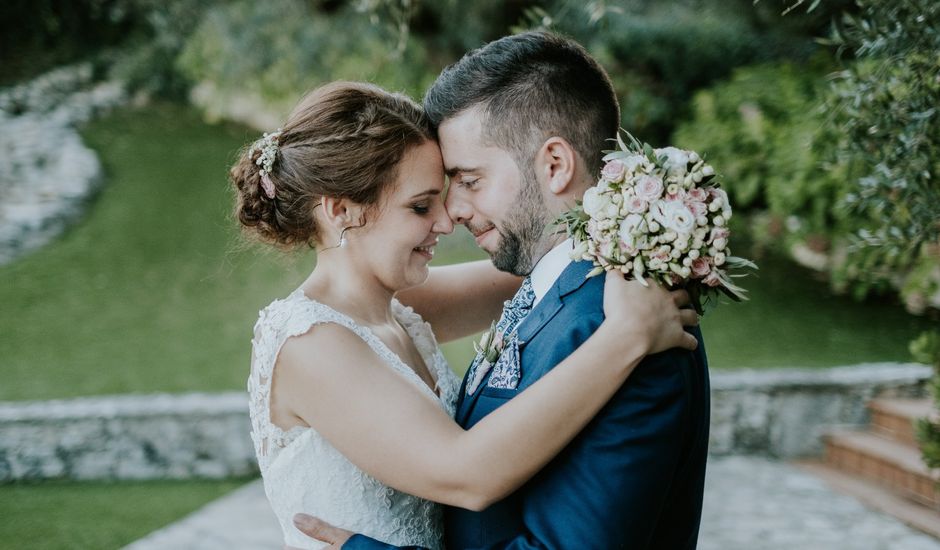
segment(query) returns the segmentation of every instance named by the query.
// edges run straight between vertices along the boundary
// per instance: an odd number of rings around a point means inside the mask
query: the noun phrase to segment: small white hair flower
[[[256,150],[260,151],[261,153],[254,163],[260,167],[261,185],[267,197],[273,199],[275,196],[275,187],[270,177],[279,147],[278,139],[283,131],[279,128],[272,132],[263,134],[263,137],[256,141],[249,150],[249,158],[253,155]]]

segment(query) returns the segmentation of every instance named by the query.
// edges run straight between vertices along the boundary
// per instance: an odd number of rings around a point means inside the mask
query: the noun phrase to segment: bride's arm
[[[512,298],[521,283],[522,278],[497,270],[488,259],[444,266],[431,267],[427,281],[420,285],[397,293],[396,298],[404,304],[412,307],[426,321],[430,323],[439,342],[446,342],[486,330],[500,315],[504,301]]]
[[[673,295],[653,284],[646,288],[636,282],[613,281],[620,274],[607,277],[604,300],[607,319],[581,347],[537,382],[468,430],[461,429],[432,399],[383,363],[359,337],[338,325],[321,325],[300,337],[290,339],[282,349],[274,380],[272,409],[291,412],[318,431],[357,466],[389,486],[431,500],[478,511],[514,491],[539,470],[585,426],[626,379],[645,354],[679,346],[695,348],[695,339],[682,330],[682,323],[695,324],[694,312],[676,309]]]

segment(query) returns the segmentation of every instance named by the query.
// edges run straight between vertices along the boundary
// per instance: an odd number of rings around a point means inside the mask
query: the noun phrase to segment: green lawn
[[[246,480],[217,481],[89,483],[69,482],[48,482],[37,484],[0,485],[0,548],[41,550],[74,549],[106,550],[119,548],[193,511],[208,502],[217,498],[242,485]]]
[[[315,261],[311,253],[288,256],[245,245],[229,215],[232,199],[225,176],[238,148],[257,134],[238,125],[206,125],[193,110],[165,103],[137,110],[127,109],[89,125],[83,132],[88,143],[101,154],[108,181],[84,220],[55,243],[0,269],[0,400],[38,399],[128,392],[242,390],[247,372],[251,329],[258,310],[273,299],[287,294],[302,280]],[[846,298],[830,296],[825,286],[800,269],[772,258],[762,258],[760,277],[744,282],[754,295],[751,303],[725,305],[710,313],[703,322],[711,361],[715,368],[787,366],[822,366],[881,360],[908,360],[907,341],[927,324],[890,304],[858,304]],[[442,241],[436,264],[483,257],[461,228],[454,235]],[[462,372],[470,356],[469,339],[444,347],[455,369]]]

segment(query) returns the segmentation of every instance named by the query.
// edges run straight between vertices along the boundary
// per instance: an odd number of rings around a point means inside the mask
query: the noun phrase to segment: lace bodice
[[[299,289],[285,299],[276,301],[261,311],[254,330],[251,371],[248,381],[249,407],[253,440],[267,496],[282,528],[286,545],[301,548],[320,548],[325,546],[305,536],[294,527],[291,520],[294,514],[301,511],[318,516],[331,523],[395,545],[417,545],[433,548],[442,548],[441,508],[436,504],[389,488],[359,469],[311,427],[297,427],[284,431],[270,421],[270,392],[274,366],[280,349],[288,338],[306,333],[317,324],[334,323],[347,328],[362,338],[387,365],[437,400],[448,413],[453,415],[459,383],[443,357],[430,328],[412,309],[393,300],[393,314],[408,333],[436,381],[439,396],[368,328],[360,326],[349,317],[325,305],[309,299]]]

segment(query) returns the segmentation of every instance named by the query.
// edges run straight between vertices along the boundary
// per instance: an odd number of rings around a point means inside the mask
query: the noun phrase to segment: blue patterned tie
[[[530,278],[526,277],[518,291],[512,299],[505,302],[502,314],[494,329],[503,335],[503,342],[515,342],[515,330],[532,309],[535,297]],[[483,360],[483,352],[477,353],[467,373],[467,394],[472,396],[479,383],[486,374],[485,370],[477,373]],[[484,368],[490,369],[493,365],[488,365]]]

